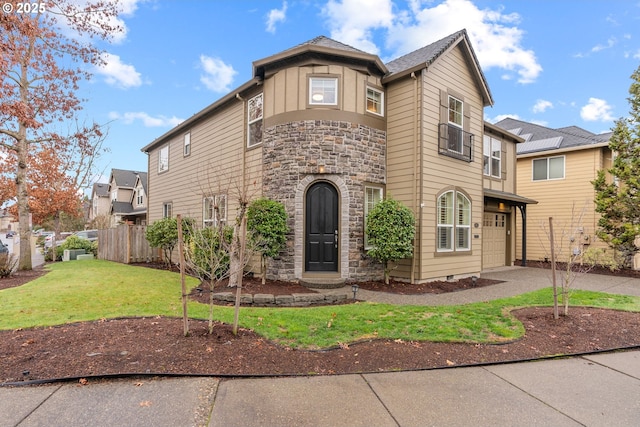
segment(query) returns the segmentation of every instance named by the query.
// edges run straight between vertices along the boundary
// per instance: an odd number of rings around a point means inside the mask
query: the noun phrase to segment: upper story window
[[[224,194],[206,197],[203,199],[203,225],[206,227],[216,227],[220,223],[224,224],[226,221],[227,210],[226,195]]]
[[[158,171],[159,173],[168,170],[169,166],[169,147],[170,146],[166,145],[160,149],[159,154],[158,167]]]
[[[169,203],[163,203],[163,208],[162,206],[163,212],[163,218],[168,218],[172,217],[172,203],[168,202]]]
[[[247,105],[248,119],[247,146],[252,147],[262,143],[263,137],[263,94],[261,93],[253,97],[248,100]]]
[[[338,104],[338,79],[331,77],[311,77],[309,81],[309,105],[332,105],[334,106]]]
[[[384,96],[383,92],[373,88],[367,87],[367,92],[366,107],[367,111],[379,115],[384,115],[383,107],[384,103]]]
[[[368,215],[373,209],[377,203],[383,200],[383,188],[375,186],[365,186],[365,194],[364,213],[365,223]],[[365,249],[370,249],[371,246],[368,242],[368,235],[365,229],[364,238],[364,245]]]
[[[461,192],[452,190],[444,193],[438,197],[437,204],[438,219],[437,228],[437,252],[468,251],[471,249],[471,203],[467,196]]]
[[[453,96],[446,90],[440,90],[440,110],[439,141],[438,145],[439,153],[454,158],[468,162],[473,162],[474,135],[469,132],[470,128],[470,107],[469,103],[464,101],[464,98],[458,95]]]
[[[483,142],[483,165],[484,175],[499,178],[501,178],[502,170],[502,141],[498,139],[485,135]]]
[[[555,157],[551,157],[538,159],[534,159],[532,163],[532,177],[533,181],[564,179],[565,175],[565,156],[557,156]]]
[[[138,188],[137,190],[136,188],[136,202],[138,206],[143,205],[144,199],[144,191],[142,188]]]
[[[191,153],[191,136],[190,132],[185,134],[184,133],[183,142],[183,154],[185,157],[190,155]]]
[[[448,120],[450,124],[453,124],[461,128],[463,127],[463,102],[460,100],[452,96],[449,96],[449,102],[448,100],[449,109]]]
[[[117,199],[117,189],[115,189],[110,192],[111,200],[112,201],[116,201]]]

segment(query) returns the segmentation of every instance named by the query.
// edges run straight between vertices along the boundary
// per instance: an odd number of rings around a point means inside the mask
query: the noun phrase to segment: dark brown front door
[[[338,271],[338,196],[337,189],[327,182],[318,182],[309,188],[306,195],[305,254],[305,271]]]

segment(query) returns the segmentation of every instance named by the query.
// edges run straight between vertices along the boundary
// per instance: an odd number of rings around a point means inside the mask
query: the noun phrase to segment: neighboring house
[[[611,168],[612,162],[612,153],[608,146],[611,133],[595,134],[575,126],[553,129],[507,117],[494,125],[522,137],[525,142],[518,145],[517,157],[518,189],[520,194],[537,200],[540,204],[530,207],[527,213],[528,232],[527,249],[527,258],[534,260],[543,260],[550,257],[550,248],[548,235],[549,225],[549,217],[553,217],[554,227],[554,234],[564,249],[564,255],[577,250],[581,251],[589,247],[608,247],[594,236],[598,226],[599,214],[595,212],[595,192],[591,182],[597,177],[598,171]],[[518,246],[518,257],[522,249]]]
[[[109,214],[112,216],[111,225],[114,226],[120,223],[127,223],[139,225],[145,225],[147,220],[147,173],[127,170],[113,169],[112,170],[109,182],[110,207]]]
[[[91,207],[89,213],[89,221],[94,221],[97,217],[109,215],[110,208],[111,204],[110,201],[109,188],[109,184],[103,183],[94,183],[92,188],[91,199]]]
[[[415,282],[479,275],[484,267],[512,264],[515,259],[515,216],[533,201],[516,195],[515,146],[522,139],[483,122],[483,108],[494,102],[467,35],[463,30],[384,65],[380,58],[323,36],[253,63],[253,78],[143,148],[149,159],[149,222],[178,214],[195,218],[202,225],[214,225],[219,221],[233,222],[238,205],[237,188],[244,188],[251,197],[263,196],[283,202],[288,213],[290,230],[286,248],[270,266],[269,275],[285,279],[358,279],[379,278],[383,270],[366,255],[365,217],[380,199],[390,196],[410,207],[416,218],[415,256],[401,262],[391,275]],[[483,157],[485,128],[488,147],[486,163]],[[491,233],[491,240],[482,238],[485,232]]]

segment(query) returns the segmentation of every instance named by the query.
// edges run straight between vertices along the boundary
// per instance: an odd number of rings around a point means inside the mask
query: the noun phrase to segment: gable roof
[[[460,45],[467,58],[468,63],[472,69],[472,73],[481,89],[485,106],[493,105],[493,99],[486,79],[473,49],[467,33],[465,29],[463,29],[428,45],[407,54],[387,63],[390,74],[383,78],[383,84],[395,79],[429,67],[435,62],[447,51],[459,45]]]
[[[99,197],[109,197],[109,184],[105,183],[95,183],[93,184],[92,193],[92,198],[96,196]]]
[[[116,186],[120,188],[134,188],[134,187],[139,176],[146,183],[147,176],[147,172],[140,172],[128,170],[112,169],[110,181],[111,182],[115,181]]]
[[[274,73],[281,68],[288,67],[294,64],[325,64],[329,62],[337,62],[346,63],[356,68],[367,70],[369,74],[382,76],[388,73],[387,68],[377,55],[368,53],[324,36],[319,36],[315,38],[273,55],[253,62],[253,74],[255,78],[263,79]]]
[[[576,126],[572,126],[555,129],[550,128],[540,125],[511,118],[506,118],[494,124],[494,125],[517,135],[523,138],[525,142],[517,145],[517,155],[521,155],[560,150],[576,150],[607,146],[611,133],[595,134],[586,130]]]

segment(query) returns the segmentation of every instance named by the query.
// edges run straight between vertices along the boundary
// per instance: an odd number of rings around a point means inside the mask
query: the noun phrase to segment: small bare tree
[[[553,217],[549,217],[548,226],[543,223],[542,227],[549,244],[544,246],[549,248],[549,255],[552,267],[552,280],[554,291],[554,318],[559,318],[557,286],[557,279],[560,279],[560,293],[563,306],[563,315],[567,317],[572,287],[576,279],[582,274],[588,273],[598,262],[597,257],[584,257],[591,242],[591,238],[583,225],[587,204],[581,210],[577,209],[574,202],[571,211],[570,219],[566,222],[554,221]]]

